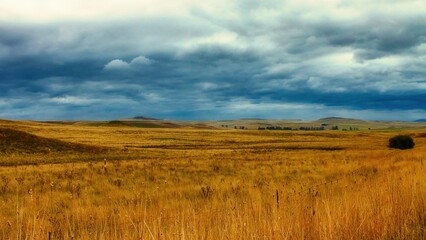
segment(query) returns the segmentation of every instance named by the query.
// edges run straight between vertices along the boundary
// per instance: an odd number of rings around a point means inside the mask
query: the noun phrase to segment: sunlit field
[[[426,239],[426,130],[374,131],[285,131],[170,129],[149,129],[121,126],[113,127],[0,121],[0,239],[386,239]],[[398,134],[407,134],[413,137],[416,144],[415,149],[399,150],[387,148],[388,139]]]

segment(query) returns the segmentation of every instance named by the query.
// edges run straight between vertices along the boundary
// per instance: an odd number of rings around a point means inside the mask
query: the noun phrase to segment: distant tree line
[[[312,126],[306,127],[304,126],[296,128],[288,127],[276,126],[258,127],[258,130],[295,130],[314,131],[319,131],[326,130],[326,124],[322,124],[320,127]],[[350,127],[347,129],[345,128],[341,130],[344,131],[355,131],[359,130],[358,128]],[[339,130],[339,128],[336,124],[335,126],[331,126],[330,130]]]
[[[325,130],[325,127],[321,126],[322,127],[300,127],[299,130],[312,131],[318,131]]]
[[[304,127],[294,128],[290,127],[274,126],[269,126],[265,127],[258,127],[258,130],[297,130],[314,131],[325,130],[325,127],[321,126],[322,127],[312,127],[314,126],[308,127]]]
[[[243,130],[248,128],[244,127],[246,126],[234,126],[234,129],[243,129]],[[229,125],[221,125],[221,127],[225,128],[229,128]]]
[[[312,131],[320,131],[329,129],[332,130],[340,130],[339,126],[335,125],[333,126],[329,126],[329,124],[321,124],[321,126],[303,126],[294,128],[286,126],[272,126],[272,125],[264,127],[258,127],[258,130],[293,130]],[[221,127],[226,128],[232,127],[236,129],[244,130],[248,128],[245,126],[237,126],[221,125]],[[346,128],[340,129],[343,131],[357,131],[360,129],[356,127],[348,127],[350,128]]]
[[[287,127],[275,126],[268,126],[262,130],[293,130],[291,127]],[[263,129],[259,129],[261,130]]]
[[[349,127],[349,129],[344,128],[344,129],[341,130],[343,131],[357,131],[360,129],[353,127]]]

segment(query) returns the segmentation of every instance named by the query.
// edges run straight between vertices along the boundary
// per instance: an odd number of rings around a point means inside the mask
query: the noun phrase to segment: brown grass
[[[51,239],[424,239],[426,232],[426,164],[426,138],[415,138],[416,146],[413,150],[391,150],[386,147],[387,141],[396,132],[362,132],[234,131],[179,129],[146,129],[39,124],[27,122],[2,122],[0,127],[18,130],[40,139],[78,146],[82,144],[90,149],[109,149],[103,152],[70,150],[57,152],[27,153],[9,151],[0,157],[0,219],[0,239],[47,239],[50,234]],[[415,136],[422,131],[403,132]]]

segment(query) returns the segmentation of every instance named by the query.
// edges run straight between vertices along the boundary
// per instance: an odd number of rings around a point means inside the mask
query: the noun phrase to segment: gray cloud
[[[342,1],[334,5],[317,3],[301,4],[297,1],[270,1],[261,2],[251,1],[218,2],[214,5],[192,4],[178,15],[167,15],[159,13],[140,17],[78,21],[72,20],[34,24],[0,22],[0,97],[1,117],[16,118],[74,118],[109,119],[143,114],[171,118],[285,117],[297,118],[313,118],[344,114],[348,116],[387,119],[399,114],[405,119],[414,119],[425,113],[426,67],[426,4],[421,4],[409,13],[402,11],[415,3],[410,1],[376,2],[369,4],[365,1]]]

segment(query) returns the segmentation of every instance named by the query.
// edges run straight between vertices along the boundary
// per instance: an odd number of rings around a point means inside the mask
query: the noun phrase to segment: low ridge
[[[17,130],[6,128],[0,128],[0,153],[6,154],[17,153],[35,154],[39,153],[62,152],[86,152],[95,153],[104,151],[107,149],[88,145],[74,143],[70,143],[59,140],[46,138],[38,136],[25,132]]]
[[[162,120],[160,119],[154,118],[146,116],[135,116],[137,117],[133,117],[133,119],[142,120]]]

